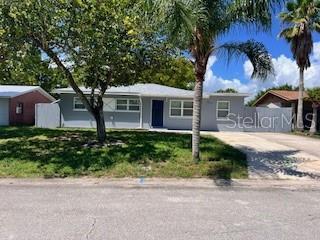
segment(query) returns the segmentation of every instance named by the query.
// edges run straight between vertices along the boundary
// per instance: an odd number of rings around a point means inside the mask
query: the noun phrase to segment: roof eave
[[[251,94],[243,93],[212,93],[208,95],[211,96],[218,96],[233,97],[249,97],[250,95]]]

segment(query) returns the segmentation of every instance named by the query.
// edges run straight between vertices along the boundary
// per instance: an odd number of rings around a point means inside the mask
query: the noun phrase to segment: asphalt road
[[[320,239],[320,187],[289,186],[284,188],[263,186],[253,187],[249,185],[229,187],[228,186],[210,187],[206,184],[161,184],[148,185],[130,184],[107,184],[91,182],[55,182],[48,184],[44,182],[0,181],[0,240],[32,240],[43,239],[47,240],[116,239],[122,240],[129,239],[138,240],[149,239],[193,239],[197,240],[208,239],[264,239]]]

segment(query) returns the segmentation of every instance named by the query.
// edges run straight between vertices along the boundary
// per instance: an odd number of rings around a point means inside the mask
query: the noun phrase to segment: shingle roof
[[[265,98],[265,96],[269,95],[270,94],[274,95],[284,100],[289,101],[297,101],[299,96],[299,91],[281,90],[271,90],[267,92],[256,101],[253,105],[254,106],[255,106],[261,101]],[[307,98],[308,96],[307,92],[304,92],[304,98]]]
[[[135,84],[135,85],[115,87],[112,87],[106,91],[106,95],[128,95],[147,96],[168,97],[170,96],[183,97],[190,98],[188,97],[193,97],[193,91],[175,88],[161,85],[157,84]],[[62,88],[58,89],[54,89],[53,93],[74,93],[74,90],[71,88]],[[91,89],[90,88],[80,87],[80,88],[85,94],[89,94],[91,93]]]
[[[57,100],[54,98],[48,93],[39,86],[34,86],[16,85],[0,85],[0,98],[11,98],[19,96],[30,92],[37,91],[41,93],[41,94],[45,96],[52,101],[53,101]]]
[[[12,85],[0,85],[0,97],[5,98],[10,98],[26,93],[32,91],[37,90],[41,87],[37,86],[30,86]]]
[[[112,87],[106,91],[106,95],[133,95],[151,97],[172,97],[189,98],[193,98],[194,94],[194,91],[181,89],[157,84],[149,83],[144,84],[137,84],[128,86]],[[71,88],[62,88],[58,89],[54,89],[53,93],[63,94],[64,93],[74,93],[74,90]],[[228,94],[230,93],[222,94],[218,94],[214,93],[210,94],[204,93],[203,95],[205,98],[213,95],[226,96],[236,95],[243,96],[248,96],[245,94]],[[90,88],[79,87],[86,95],[92,93]]]
[[[298,100],[299,95],[299,91],[295,91],[281,90],[273,90],[269,91],[269,92],[275,95],[288,101],[291,101]],[[308,97],[308,95],[305,91],[304,94],[304,98]]]
[[[189,97],[193,97],[193,91],[170,87],[157,84],[135,84],[135,85],[119,87],[113,87],[108,90],[107,89],[107,93],[136,93],[143,96],[165,96],[163,97],[170,96]]]

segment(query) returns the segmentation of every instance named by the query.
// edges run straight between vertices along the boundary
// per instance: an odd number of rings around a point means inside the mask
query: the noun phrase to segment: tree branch
[[[92,113],[94,112],[94,107],[90,103],[83,92],[82,91],[78,86],[75,81],[72,74],[68,68],[64,65],[56,54],[48,45],[46,41],[41,41],[36,37],[32,34],[29,34],[31,40],[51,58],[64,73],[70,85],[82,101],[87,110]]]

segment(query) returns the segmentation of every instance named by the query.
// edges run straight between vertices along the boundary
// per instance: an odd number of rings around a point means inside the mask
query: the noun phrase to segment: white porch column
[[[141,96],[139,97],[140,103],[140,127],[142,130],[143,126],[143,106],[142,97]]]

